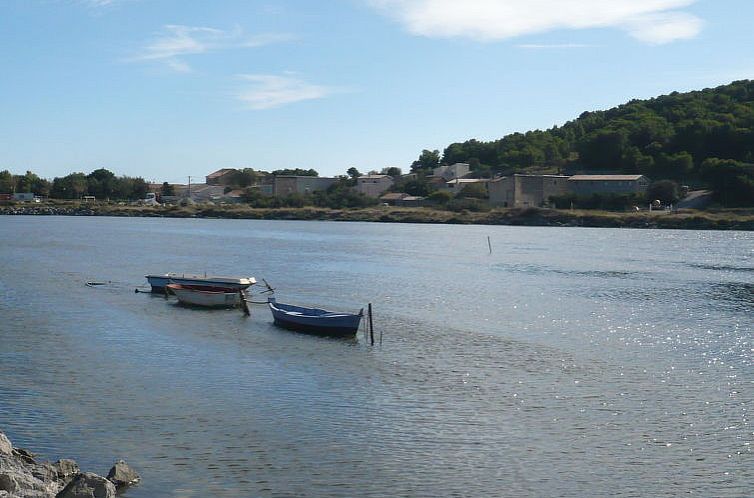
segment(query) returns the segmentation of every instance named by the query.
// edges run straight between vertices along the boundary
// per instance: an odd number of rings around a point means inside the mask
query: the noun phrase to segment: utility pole
[[[190,194],[191,180],[191,176],[188,176],[188,192],[187,196],[190,200]]]

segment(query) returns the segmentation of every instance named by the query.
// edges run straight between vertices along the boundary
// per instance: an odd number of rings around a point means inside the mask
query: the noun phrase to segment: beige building
[[[309,194],[318,191],[325,190],[336,182],[337,178],[308,176],[279,175],[281,176],[275,176],[272,190],[272,194],[277,197],[281,196],[285,196],[293,194]]]
[[[595,194],[634,194],[646,192],[651,182],[650,179],[642,175],[575,175],[568,179],[569,190],[574,194],[583,196]]]
[[[366,195],[366,196],[375,198],[379,197],[393,185],[394,181],[392,177],[387,175],[364,175],[357,178],[356,189],[357,191]]]
[[[488,186],[490,204],[497,206],[515,208],[528,207],[541,207],[549,204],[551,197],[564,195],[568,193],[568,176],[556,175],[532,175],[516,174],[512,176],[493,179]]]
[[[442,177],[446,181],[465,177],[470,171],[470,165],[466,163],[454,163],[456,164],[441,166],[434,169],[432,176],[437,177]]]
[[[235,169],[224,168],[216,171],[206,176],[206,185],[225,185],[229,184],[233,177],[232,173],[236,173]]]

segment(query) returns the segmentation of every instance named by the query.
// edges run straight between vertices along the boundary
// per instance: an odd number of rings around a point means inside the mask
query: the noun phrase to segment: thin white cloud
[[[635,38],[641,41],[652,44],[663,44],[682,39],[689,39],[694,37],[701,31],[703,23],[700,19],[692,15],[682,12],[671,11],[652,14],[647,14],[628,21],[625,26],[628,32]]]
[[[463,0],[366,0],[371,4],[397,20],[410,32],[416,35],[431,37],[463,37],[483,41],[492,41],[545,32],[560,29],[614,28],[621,29],[642,42],[658,44],[695,37],[702,29],[702,20],[680,9],[692,5],[697,0]]]
[[[179,25],[166,25],[161,33],[143,47],[140,53],[130,58],[131,61],[158,61],[179,72],[191,72],[191,67],[182,57],[236,48],[253,48],[291,40],[293,36],[286,34],[264,34],[252,36],[245,35],[240,28],[229,31],[214,28]]]
[[[237,98],[244,103],[247,108],[254,110],[261,110],[270,109],[298,102],[309,100],[322,99],[335,92],[333,88],[309,83],[290,75],[282,75],[246,74],[238,76],[250,84],[250,85],[238,94]]]

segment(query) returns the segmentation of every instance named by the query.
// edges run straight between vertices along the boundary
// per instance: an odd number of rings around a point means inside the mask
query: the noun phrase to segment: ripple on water
[[[746,495],[754,485],[751,462],[752,345],[750,319],[751,272],[687,266],[678,260],[707,261],[710,243],[725,246],[733,258],[749,254],[750,240],[719,234],[694,235],[673,232],[562,230],[209,220],[51,219],[0,222],[0,289],[0,312],[4,318],[0,347],[0,426],[16,440],[49,458],[74,457],[86,468],[104,473],[115,458],[125,458],[141,472],[145,481],[128,496],[573,496],[625,494],[637,496]],[[266,308],[254,306],[250,319],[234,311],[200,311],[179,307],[161,297],[132,293],[146,271],[205,270],[236,274],[239,268],[274,279],[282,300],[350,309],[374,301],[377,330],[384,333],[383,347],[369,348],[362,334],[352,341],[327,340],[274,329]],[[40,289],[29,276],[49,274],[49,283]],[[97,243],[82,243],[80,233],[98,233]],[[486,235],[494,238],[495,253],[486,254]],[[109,282],[101,288],[86,288],[85,281]]]

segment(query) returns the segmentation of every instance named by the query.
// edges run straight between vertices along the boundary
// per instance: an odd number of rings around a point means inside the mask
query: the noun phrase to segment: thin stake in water
[[[372,303],[368,303],[368,316],[369,324],[370,336],[370,340],[372,347],[375,343],[374,336],[373,324]]]

